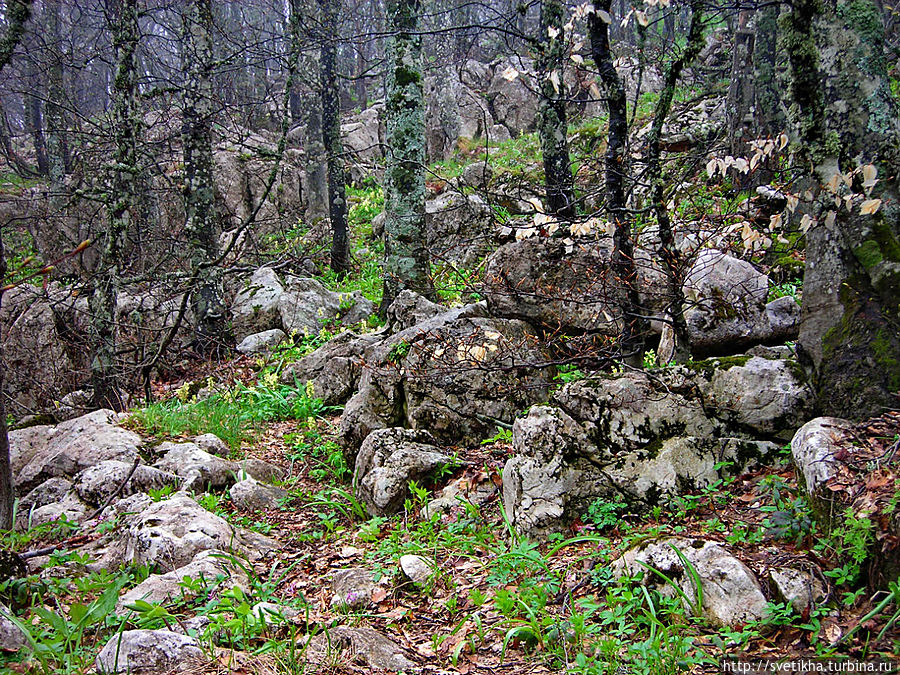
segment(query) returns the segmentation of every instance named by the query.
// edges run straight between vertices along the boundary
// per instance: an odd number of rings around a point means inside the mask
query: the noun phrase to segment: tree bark
[[[776,67],[779,6],[773,4],[760,8],[756,13],[756,27],[753,58],[754,66],[755,121],[757,126],[757,136],[774,138],[784,130],[785,121],[782,109],[782,98],[779,88]]]
[[[210,0],[189,0],[183,11],[183,67],[185,78],[183,96],[183,124],[182,133],[184,168],[184,187],[183,194],[186,218],[185,231],[191,252],[194,283],[191,302],[200,351],[205,353],[220,347],[224,337],[225,309],[221,290],[220,270],[212,263],[217,258],[219,222],[215,206],[214,163],[212,145],[212,73],[213,65],[212,38],[213,20]]]
[[[882,14],[872,0],[826,3],[819,0],[795,0],[784,26],[791,71],[796,149],[818,191],[810,209],[817,220],[807,233],[807,257],[799,343],[814,368],[814,384],[822,413],[860,420],[898,406],[897,393],[900,388],[900,213],[897,168],[900,164],[900,119],[887,75]],[[877,183],[865,187],[860,167],[870,165],[877,169]],[[877,211],[866,214],[860,209],[863,201],[882,200]],[[837,173],[846,177],[855,172],[848,187],[840,178],[834,188]]]
[[[671,320],[674,337],[674,350],[671,356],[677,363],[683,363],[690,358],[689,338],[684,313],[685,298],[683,293],[684,261],[675,243],[673,230],[668,211],[661,159],[661,143],[662,129],[671,109],[677,83],[684,68],[696,58],[704,45],[703,16],[703,0],[691,0],[691,18],[687,46],[677,58],[666,64],[663,80],[664,84],[655,108],[653,122],[647,140],[647,180],[650,186],[654,211],[656,215],[660,242],[658,253],[665,266],[669,306],[667,312]]]
[[[11,530],[13,526],[15,495],[15,488],[12,473],[5,405],[5,397],[3,390],[5,367],[3,356],[3,341],[0,335],[0,529]],[[32,2],[28,0],[10,0],[7,4],[7,28],[5,33],[0,39],[0,72],[8,64],[24,32],[25,26],[29,18]],[[0,304],[2,304],[2,289],[6,282],[7,265],[5,259],[2,237],[0,237]]]
[[[614,227],[614,247],[611,267],[622,292],[623,328],[618,340],[623,359],[630,365],[638,367],[643,363],[644,337],[647,326],[641,316],[632,232],[633,221],[626,207],[625,182],[628,170],[626,149],[628,129],[626,91],[622,80],[614,66],[609,36],[609,26],[599,13],[595,12],[589,15],[589,27],[592,57],[598,69],[603,86],[609,115],[608,140],[604,162],[606,207]],[[609,14],[612,0],[601,0],[595,7]]]
[[[337,76],[337,47],[336,43],[338,0],[320,0],[325,29],[320,54],[320,63],[322,106],[322,137],[327,160],[327,177],[329,216],[332,232],[332,243],[330,253],[330,268],[342,279],[349,272],[350,266],[347,208],[343,154],[340,132],[340,100]]]
[[[540,7],[540,25],[538,69],[541,74],[540,101],[540,112],[538,126],[546,188],[545,208],[547,213],[570,221],[575,215],[575,197],[567,137],[566,92],[564,80],[564,71],[566,63],[566,51],[564,33],[564,8],[560,0],[542,0]],[[555,33],[555,37],[550,37],[550,32]]]
[[[137,0],[111,0],[107,6],[107,19],[116,60],[116,69],[112,88],[113,106],[113,133],[116,144],[113,163],[109,168],[108,191],[106,196],[107,228],[102,234],[100,256],[95,274],[93,292],[89,302],[90,311],[91,374],[94,406],[120,410],[124,407],[120,390],[116,352],[116,314],[118,287],[121,270],[122,241],[131,230],[131,222],[137,199],[138,156],[137,143],[142,122],[137,100],[137,74],[136,52],[140,37]]]
[[[420,0],[389,0],[387,9],[389,26],[388,65],[386,80],[386,134],[387,154],[385,174],[385,240],[384,291],[380,310],[382,314],[402,289],[411,289],[427,297],[434,295],[425,240],[425,186],[424,171],[425,157],[424,102],[422,68],[422,39],[418,31]]]
[[[46,141],[50,187],[50,206],[53,213],[59,212],[64,206],[67,192],[65,178],[69,164],[67,135],[66,131],[65,96],[63,69],[61,22],[61,0],[46,0],[43,8],[49,48],[50,61],[47,70],[47,101],[45,107]]]

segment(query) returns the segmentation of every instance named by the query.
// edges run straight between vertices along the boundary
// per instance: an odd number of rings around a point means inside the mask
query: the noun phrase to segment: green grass
[[[327,410],[321,399],[310,396],[306,387],[270,384],[251,388],[241,385],[223,394],[215,394],[202,400],[182,401],[177,398],[153,404],[133,413],[130,421],[147,433],[158,438],[168,438],[213,433],[236,451],[243,443],[252,441],[260,423],[293,419],[301,421],[321,415]]]

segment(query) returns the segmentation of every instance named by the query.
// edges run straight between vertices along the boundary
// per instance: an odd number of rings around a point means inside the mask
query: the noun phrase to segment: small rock
[[[22,631],[10,618],[13,615],[10,609],[0,603],[0,650],[10,652],[18,651],[28,644],[27,638]]]
[[[357,495],[371,516],[393,513],[399,509],[408,493],[409,481],[419,479],[435,469],[451,462],[452,458],[442,453],[431,442],[435,440],[425,432],[396,428],[373,431],[364,441],[357,456],[354,478]]]
[[[647,568],[657,570],[676,583],[687,598],[694,604],[698,595],[693,576],[673,548],[678,549],[694,569],[702,587],[702,606],[699,611],[713,626],[737,628],[749,622],[764,620],[766,613],[767,602],[753,573],[740,561],[715,542],[680,538],[669,538],[637,546],[627,551],[612,564],[614,577],[644,573],[644,583],[656,586],[661,594],[674,598],[676,591]],[[685,607],[693,611],[698,608]]]
[[[214,549],[199,552],[188,564],[165,574],[153,574],[135,587],[121,596],[118,602],[116,613],[124,617],[127,606],[139,600],[144,600],[150,603],[161,604],[191,596],[190,592],[185,589],[182,582],[185,577],[204,580],[208,591],[212,593],[220,589],[237,587],[246,592],[250,589],[248,577],[240,565],[233,562],[232,557],[223,551]]]
[[[128,673],[134,675],[168,672],[172,670],[181,669],[207,661],[197,639],[166,630],[129,630],[113,636],[97,656],[95,664],[99,673]]]
[[[183,489],[201,491],[210,488],[221,488],[234,484],[238,470],[238,465],[204,451],[195,443],[178,443],[164,442],[156,449],[164,455],[153,465],[158,469],[176,474],[184,479]]]
[[[249,335],[242,340],[236,347],[237,351],[242,354],[256,354],[270,351],[275,347],[287,339],[286,333],[279,328],[272,329]]]
[[[332,586],[334,594],[331,603],[333,608],[364,609],[372,604],[372,594],[376,587],[371,572],[360,568],[351,568],[335,572]]]
[[[434,573],[434,568],[432,563],[427,559],[418,555],[408,554],[401,557],[399,561],[401,569],[406,577],[415,584],[424,585],[431,579]]]
[[[251,457],[240,461],[237,463],[240,469],[240,479],[242,480],[246,477],[250,477],[262,483],[274,483],[272,482],[283,480],[285,476],[285,471],[279,467],[275,465],[260,459]]]
[[[396,672],[413,670],[417,665],[406,657],[401,647],[374,629],[367,627],[349,627],[341,626],[315,635],[309,640],[306,650],[306,657],[309,663],[320,665],[328,664],[332,667],[336,657],[346,651],[349,652],[350,659],[364,661],[370,669],[387,670]]]
[[[232,501],[239,509],[247,511],[258,511],[268,509],[277,508],[280,501],[286,498],[288,493],[284,489],[273,486],[263,484],[252,478],[248,478],[239,482],[232,486],[229,492]]]
[[[769,575],[770,586],[775,597],[780,601],[789,603],[798,614],[814,609],[816,605],[823,601],[825,597],[825,590],[821,581],[809,573],[791,568],[778,568],[770,570]]]
[[[192,440],[200,449],[212,455],[219,457],[226,458],[230,455],[231,451],[228,445],[217,436],[211,433],[206,433],[196,437]]]

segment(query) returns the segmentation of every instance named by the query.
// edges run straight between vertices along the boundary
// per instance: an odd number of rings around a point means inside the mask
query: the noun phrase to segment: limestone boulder
[[[408,485],[411,480],[420,480],[438,468],[452,463],[452,458],[439,450],[435,445],[434,438],[427,432],[408,429],[392,428],[374,431],[363,442],[356,457],[354,476],[354,487],[358,498],[371,516],[389,515],[400,509],[408,494]]]
[[[10,452],[13,473],[17,491],[25,494],[47,480],[60,477],[69,479],[85,469],[105,460],[119,461],[132,464],[138,456],[143,442],[139,435],[119,426],[117,414],[109,410],[99,410],[54,426],[35,427],[10,432]]]
[[[147,492],[152,489],[159,489],[168,485],[177,489],[182,480],[176,475],[140,463],[132,472],[134,465],[114,460],[106,460],[95,465],[80,473],[75,479],[75,490],[80,498],[86,502],[95,506],[103,504],[118,491],[119,496],[124,497],[139,492]]]
[[[241,341],[250,336],[266,331],[282,328],[280,309],[280,301],[285,291],[284,287],[274,269],[267,267],[261,267],[255,271],[239,290],[231,304],[232,322],[232,329],[236,338]]]
[[[448,191],[426,202],[425,237],[427,246],[433,259],[468,268],[473,267],[497,246],[497,241],[491,208],[480,197]]]
[[[180,443],[164,442],[155,449],[162,456],[153,466],[160,471],[178,476],[183,480],[182,485],[184,489],[203,491],[208,488],[220,488],[229,486],[236,481],[239,468],[236,463],[211,454],[201,449],[196,443],[190,442]]]
[[[165,500],[151,504],[142,510],[127,517],[124,537],[126,561],[139,565],[145,564],[156,565],[167,570],[174,570],[191,562],[198,553],[209,550],[233,550],[239,555],[245,555],[257,558],[278,547],[277,542],[258,534],[235,528],[222,518],[206,510],[182,491]]]
[[[172,571],[161,574],[153,574],[132,589],[121,595],[117,604],[116,613],[123,617],[128,611],[128,607],[140,599],[152,604],[165,604],[193,597],[193,593],[182,583],[185,577],[204,582],[204,591],[215,597],[219,592],[236,587],[248,593],[250,589],[249,579],[241,564],[232,555],[220,550],[211,549],[199,552],[189,563]]]
[[[327,406],[344,403],[355,391],[360,378],[364,360],[362,356],[385,336],[379,334],[365,335],[361,336],[351,331],[344,331],[315,351],[296,362],[288,365],[282,370],[280,381],[284,384],[304,383],[311,382],[314,396],[322,399]]]
[[[716,410],[719,417],[746,429],[749,433],[789,440],[797,428],[812,415],[814,407],[814,394],[798,364],[791,359],[772,359],[753,356],[744,363],[728,368],[719,368],[714,370],[708,384],[701,384],[705,403],[708,408]]]
[[[668,582],[650,570],[655,570],[674,582],[689,601],[682,600],[686,610],[707,620],[713,627],[737,629],[749,623],[762,621],[766,616],[767,600],[755,576],[750,569],[718,543],[696,539],[670,538],[642,544],[627,551],[611,565],[615,576],[643,574],[644,584],[655,587],[664,597],[676,597],[677,593]],[[690,573],[681,556],[688,561],[696,574]],[[697,579],[702,589],[702,604],[697,602],[699,597]]]
[[[205,664],[208,660],[198,641],[194,638],[166,630],[127,630],[113,636],[102,649],[96,659],[95,666],[98,673],[126,673],[136,675],[146,675],[171,672]]]

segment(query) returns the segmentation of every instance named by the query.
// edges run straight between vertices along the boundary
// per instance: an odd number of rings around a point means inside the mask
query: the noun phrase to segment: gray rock
[[[81,471],[103,460],[116,460],[133,464],[143,440],[135,433],[118,426],[116,413],[109,410],[98,410],[78,418],[66,421],[55,426],[34,427],[10,432],[10,454],[17,492],[28,492],[47,480],[56,477],[71,478]]]
[[[261,267],[253,273],[245,285],[237,294],[231,306],[232,318],[232,329],[237,339],[242,340],[248,336],[282,327],[279,305],[285,290],[276,272],[270,267]]]
[[[344,331],[317,350],[283,369],[280,380],[284,384],[305,383],[312,382],[313,393],[315,397],[321,398],[326,405],[334,405],[344,403],[355,391],[361,375],[363,356],[367,350],[379,342],[384,336],[380,334],[365,335],[361,336],[349,331]]]
[[[356,450],[368,434],[377,429],[401,426],[428,429],[441,443],[479,442],[496,429],[496,420],[510,423],[519,410],[546,398],[552,375],[533,366],[547,361],[527,325],[521,322],[482,318],[486,308],[480,303],[450,310],[384,339],[366,351],[358,392],[348,401],[341,419],[341,429],[348,463],[355,462]]]
[[[824,601],[826,597],[826,590],[822,582],[810,573],[796,569],[783,567],[769,570],[769,584],[774,596],[778,601],[789,603],[798,614],[811,610]]]
[[[236,350],[242,354],[251,354],[264,353],[270,351],[287,339],[287,335],[279,328],[272,329],[249,335],[246,337],[237,345]]]
[[[18,510],[19,517],[26,516],[33,509],[57,502],[61,501],[65,496],[73,487],[71,482],[63,478],[51,478],[36,487],[23,497],[19,499]]]
[[[192,440],[200,449],[212,455],[219,457],[226,458],[231,454],[231,450],[227,444],[214,434],[210,433],[206,433],[196,437]]]
[[[177,489],[181,482],[180,478],[174,474],[141,464],[131,473],[134,465],[114,460],[107,460],[90,467],[78,475],[75,480],[75,489],[79,497],[87,503],[97,506],[101,505],[117,491],[130,473],[130,477],[118,494],[123,497],[139,492],[147,492],[151,489],[159,489],[168,485]]]
[[[565,244],[557,238],[534,237],[503,245],[485,262],[484,295],[493,316],[526,320],[542,326],[617,335],[620,331],[618,302],[619,292],[603,272],[609,268],[612,246],[610,241],[579,241],[571,252],[567,253]]]
[[[494,73],[488,92],[488,98],[492,100],[497,122],[505,126],[511,135],[517,136],[521,133],[533,131],[536,127],[538,116],[538,99],[534,83],[528,73],[531,69],[529,63],[518,58],[515,62],[502,62],[495,66]],[[508,68],[514,68],[519,74],[511,79],[504,76]]]
[[[763,427],[772,435],[790,428],[790,422],[772,420],[791,418],[765,395],[711,398],[701,392],[712,390],[711,381],[724,370],[693,372],[683,368],[656,371],[652,378],[643,372],[567,384],[553,396],[556,407],[537,406],[513,425],[514,456],[507,461],[503,476],[503,504],[510,522],[522,534],[535,537],[562,530],[577,516],[584,514],[594,500],[626,500],[632,508],[642,510],[665,502],[676,495],[708,486],[729,475],[736,475],[777,456],[781,444],[755,438]]]
[[[60,522],[64,519],[72,523],[80,523],[86,519],[90,513],[90,507],[80,500],[75,492],[71,491],[59,502],[54,502],[32,510],[28,518],[28,525],[33,528],[44,524]]]
[[[850,436],[852,423],[843,419],[828,417],[818,417],[804,424],[796,433],[791,442],[791,455],[810,501],[810,505],[830,523],[831,517],[831,506],[834,500],[827,487],[828,481],[838,473],[841,463],[835,456]]]
[[[29,411],[46,407],[54,400],[58,400],[71,390],[77,388],[78,364],[74,362],[64,341],[57,330],[53,305],[43,288],[22,284],[4,293],[0,314],[0,329],[4,337],[4,365],[5,371],[3,391],[8,398],[7,410],[18,417]]]
[[[358,498],[371,516],[390,514],[400,509],[408,494],[409,480],[419,480],[441,466],[445,466],[453,461],[451,457],[439,451],[432,436],[426,432],[397,428],[376,430],[366,438],[357,454],[354,475],[354,487]]]
[[[653,568],[673,581],[690,601],[690,606],[682,600],[686,609],[705,618],[715,627],[738,628],[750,622],[764,620],[767,601],[753,573],[740,561],[715,542],[680,538],[671,538],[640,545],[627,551],[611,565],[615,576],[644,574],[644,584],[654,586],[665,597],[676,597],[676,590],[647,567]],[[702,607],[695,606],[698,593],[693,576],[672,547],[678,549],[694,569],[702,587]]]
[[[358,291],[350,293],[339,293],[330,291],[315,279],[292,277],[288,279],[286,290],[279,300],[279,309],[282,327],[288,334],[298,333],[316,335],[325,327],[334,323],[343,323],[350,326],[366,319],[376,311],[375,305]]]
[[[491,209],[480,197],[448,191],[426,202],[425,234],[426,244],[432,257],[436,259],[465,267],[472,267],[495,248],[497,242]]]
[[[98,673],[130,673],[135,675],[155,673],[165,673],[173,670],[199,666],[208,660],[196,639],[165,630],[128,630],[114,635],[103,648],[96,659],[95,665]]]
[[[138,565],[146,564],[158,565],[164,569],[172,570],[190,563],[199,552],[207,550],[234,550],[240,555],[258,557],[279,547],[278,543],[259,534],[235,528],[222,518],[207,511],[184,493],[180,491],[168,499],[149,505],[141,511],[126,518],[127,529],[124,536],[126,560]]]
[[[404,289],[397,296],[386,311],[387,322],[392,332],[398,332],[412,327],[447,311],[446,307],[433,302],[412,290]]]
[[[814,395],[795,361],[763,358],[753,356],[742,365],[715,370],[708,385],[701,384],[706,408],[714,410],[719,417],[746,428],[751,432],[770,437],[782,437],[788,440],[804,420],[808,419],[814,408]]]
[[[353,610],[364,609],[372,605],[372,594],[376,587],[371,571],[358,568],[351,568],[338,571],[334,573],[332,585],[333,594],[331,604],[334,609],[348,609]]]
[[[412,554],[408,554],[400,557],[399,562],[400,568],[407,579],[416,584],[422,586],[426,585],[434,575],[435,571],[435,565],[425,557]]]
[[[240,476],[242,480],[247,477],[252,478],[262,483],[270,484],[284,479],[286,475],[284,469],[263,460],[254,457],[250,457],[237,462],[240,470]]]
[[[227,590],[236,586],[245,592],[249,592],[250,584],[242,565],[235,562],[231,555],[219,550],[212,549],[199,552],[189,563],[165,574],[153,574],[132,589],[120,596],[117,605],[116,613],[122,617],[128,611],[127,607],[138,600],[143,600],[152,604],[164,604],[192,597],[192,593],[184,587],[183,581],[185,577],[204,582],[204,590],[208,590],[214,595],[223,589]]]
[[[501,124],[495,124],[488,129],[487,138],[491,143],[496,144],[511,140],[512,137],[507,127]]]
[[[261,483],[251,477],[238,482],[230,488],[229,494],[235,506],[244,511],[258,511],[277,508],[280,502],[287,497],[287,491],[281,488]]]
[[[158,446],[157,451],[163,455],[153,466],[159,470],[171,473],[183,478],[183,488],[196,491],[202,491],[210,487],[215,489],[229,486],[235,482],[239,469],[238,464],[213,455],[200,449],[197,444],[189,442],[183,443],[164,442]]]
[[[345,653],[349,661],[363,661],[370,669],[408,672],[416,669],[416,664],[407,658],[401,648],[395,643],[374,629],[363,626],[353,628],[342,626],[314,635],[308,642],[305,653],[308,662],[312,664],[333,666],[334,662]]]
[[[487,161],[481,161],[472,163],[465,167],[460,177],[460,183],[465,186],[469,186],[478,189],[485,189],[488,185],[493,177],[493,171]]]
[[[14,616],[10,609],[4,605],[0,603],[0,650],[7,652],[15,652],[20,650],[28,645],[28,641],[24,632],[9,618]]]

